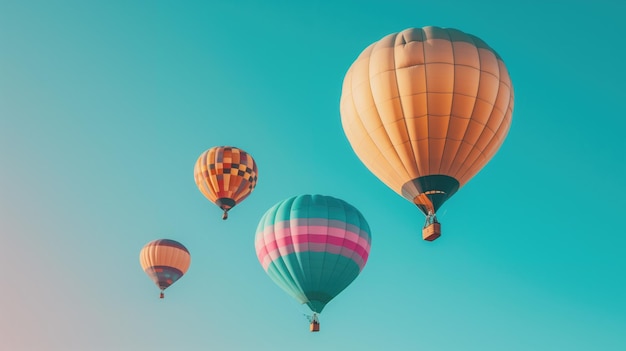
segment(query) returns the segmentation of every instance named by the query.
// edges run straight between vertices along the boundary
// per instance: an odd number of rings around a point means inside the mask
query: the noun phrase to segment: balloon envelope
[[[416,204],[424,214],[435,211],[460,188],[468,182],[494,155],[506,137],[511,123],[514,96],[512,84],[506,67],[500,56],[479,38],[454,29],[432,27],[412,28],[386,36],[365,49],[351,66],[344,79],[340,107],[343,129],[354,151],[370,171],[397,193]]]
[[[169,287],[183,276],[187,271],[190,265],[191,259],[189,252],[182,244],[176,241],[168,239],[159,239],[150,242],[143,247],[140,253],[140,262],[141,266],[145,272],[162,291]]]
[[[194,177],[196,184],[201,192],[204,196],[223,210],[225,220],[229,210],[249,196],[256,186],[258,172],[256,163],[252,157],[246,152],[238,148],[229,146],[218,146],[210,149],[201,154],[196,163],[194,169]]]
[[[276,204],[266,212],[259,223],[256,234],[255,245],[257,256],[264,269],[273,281],[300,303],[307,304],[312,311],[319,313],[324,309],[325,305],[342,291],[358,276],[368,259],[371,243],[370,229],[365,219],[357,209],[342,200],[328,196],[318,195],[302,195],[289,198]]]

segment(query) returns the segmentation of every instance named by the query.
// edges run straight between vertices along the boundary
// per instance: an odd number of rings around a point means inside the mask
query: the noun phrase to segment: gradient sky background
[[[0,344],[2,350],[462,350],[626,350],[626,185],[625,51],[624,46],[626,5],[619,1],[356,1],[0,1]],[[421,240],[422,213],[371,175],[354,154],[341,129],[339,102],[343,75],[364,47],[390,33],[429,25],[456,28],[482,38],[503,57],[513,80],[516,100],[511,131],[495,159],[440,209],[443,236],[432,244]],[[369,221],[373,237],[371,257],[361,275],[323,310],[320,333],[309,333],[304,308],[271,282],[256,259],[253,240],[258,220],[270,206],[288,197],[306,193],[336,196],[356,206]],[[193,180],[193,164],[203,151],[215,145],[235,145],[251,153],[259,165],[259,186],[224,222],[219,209],[202,197]],[[160,237],[180,241],[192,252],[191,270],[159,299],[158,290],[139,267],[138,256],[142,245]]]

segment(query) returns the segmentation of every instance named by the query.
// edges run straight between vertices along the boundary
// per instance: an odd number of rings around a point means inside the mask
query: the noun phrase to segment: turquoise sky
[[[0,1],[0,348],[4,350],[106,350],[443,350],[626,350],[626,184],[625,48],[626,5],[619,1],[345,1]],[[364,47],[390,33],[429,25],[456,28],[482,38],[502,56],[512,77],[516,98],[511,132],[494,160],[439,210],[444,235],[432,244],[421,240],[422,213],[371,175],[355,156],[341,128],[339,105],[343,75]],[[373,236],[371,256],[361,275],[323,310],[320,333],[309,333],[303,307],[272,283],[255,256],[254,233],[263,212],[279,201],[298,194],[322,194],[341,198],[358,208],[368,220]],[[251,153],[260,166],[257,189],[222,222],[220,210],[202,197],[193,180],[193,164],[203,151],[215,145],[235,145]],[[193,255],[189,272],[159,299],[157,288],[140,269],[138,255],[143,244],[162,237],[181,241]]]

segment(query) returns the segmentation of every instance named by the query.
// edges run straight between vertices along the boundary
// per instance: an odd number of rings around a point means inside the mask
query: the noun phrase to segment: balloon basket
[[[424,227],[422,231],[423,237],[424,240],[429,241],[433,241],[439,237],[441,236],[441,227],[440,223],[436,222],[434,222]]]
[[[312,321],[310,324],[310,331],[313,332],[319,332],[320,328],[320,326],[319,322],[315,321]]]

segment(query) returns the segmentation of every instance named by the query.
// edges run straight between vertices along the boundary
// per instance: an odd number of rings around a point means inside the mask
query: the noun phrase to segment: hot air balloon
[[[204,196],[223,210],[222,220],[228,219],[228,211],[245,199],[254,189],[256,185],[258,172],[256,163],[252,157],[247,153],[239,148],[228,146],[219,146],[210,149],[201,154],[196,163],[194,169],[194,176],[196,184]]]
[[[354,151],[367,168],[390,188],[417,206],[427,216],[422,237],[430,242],[440,236],[441,230],[435,214],[441,205],[469,181],[495,154],[505,139],[511,123],[514,97],[512,84],[506,67],[500,56],[481,39],[455,29],[426,27],[407,29],[401,32],[388,35],[366,48],[349,68],[344,79],[340,104],[341,121],[345,133]]]
[[[143,247],[140,253],[140,262],[141,266],[145,272],[161,290],[160,298],[164,298],[164,290],[166,289],[183,276],[187,271],[190,265],[190,255],[188,250],[180,243],[176,241],[168,239],[159,239],[150,242]]]
[[[264,269],[273,281],[296,300],[308,306],[313,313],[309,330],[314,332],[319,331],[318,315],[330,301],[342,291],[359,275],[366,263],[369,255],[371,243],[370,229],[365,219],[357,209],[342,200],[328,196],[318,195],[302,195],[289,198],[278,203],[269,209],[263,216],[258,225],[255,240],[255,246],[258,259]]]

